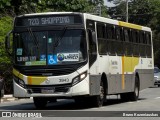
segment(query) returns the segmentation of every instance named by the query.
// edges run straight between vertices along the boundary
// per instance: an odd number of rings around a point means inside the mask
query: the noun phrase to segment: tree
[[[116,1],[114,0],[114,2],[113,3],[117,6],[111,7],[109,8],[108,13],[109,14],[111,18],[115,19],[119,19],[123,21],[125,21],[126,17],[125,19],[126,13],[126,3],[125,2],[120,0]]]
[[[12,65],[10,58],[9,56],[8,58],[8,55],[5,50],[5,46],[4,43],[5,37],[8,31],[10,31],[12,28],[12,19],[13,21],[12,17],[6,16],[5,17],[1,17],[0,20],[0,73],[1,71],[4,78],[6,80],[4,81],[6,86],[5,89],[5,94],[7,93],[11,93],[12,91],[12,75],[11,71],[13,70],[10,69]]]
[[[17,0],[15,3],[15,0],[2,0],[7,2],[3,3],[5,2],[0,2],[0,5],[7,8],[5,9],[9,14],[11,10],[15,13],[15,15],[23,14],[28,13],[50,11],[63,11],[80,12],[91,12],[95,9],[93,8],[99,4],[102,6],[104,6],[104,1],[102,0],[57,0],[59,1],[55,0]],[[4,11],[3,9],[0,10]],[[5,6],[8,5],[8,7]]]
[[[4,9],[6,6],[10,6],[11,5],[10,2],[12,0],[1,0],[0,3],[0,9]]]

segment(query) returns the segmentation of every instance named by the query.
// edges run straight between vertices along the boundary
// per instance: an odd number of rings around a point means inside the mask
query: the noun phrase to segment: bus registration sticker
[[[54,93],[55,89],[53,88],[48,88],[44,89],[41,89],[41,93],[46,94],[50,94]]]

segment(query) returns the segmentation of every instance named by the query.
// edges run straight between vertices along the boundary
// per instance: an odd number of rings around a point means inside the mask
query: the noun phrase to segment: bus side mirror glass
[[[88,32],[89,40],[91,44],[95,44],[96,42],[96,33],[93,31],[89,29]]]
[[[5,38],[5,47],[8,53],[9,53],[9,49],[11,49],[11,42],[10,37],[11,39],[11,34],[14,32],[11,31],[9,32],[8,33]]]
[[[96,35],[95,31],[92,31],[92,40],[95,44],[96,42]]]
[[[5,38],[5,45],[6,49],[10,49],[11,45],[10,42],[10,38],[12,31],[11,31],[9,32],[8,32],[7,36]]]

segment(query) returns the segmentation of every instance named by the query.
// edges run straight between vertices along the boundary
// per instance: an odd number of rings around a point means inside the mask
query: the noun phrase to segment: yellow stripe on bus
[[[25,78],[23,77],[24,75],[19,72],[15,69],[13,69],[13,75],[14,75],[22,80]]]
[[[142,26],[129,23],[125,22],[119,21],[119,25],[125,27],[131,28],[135,29],[142,30]]]
[[[135,68],[138,64],[139,62],[139,58],[137,57],[124,57],[124,72],[134,72]]]
[[[125,89],[125,72],[134,72],[135,71],[135,67],[139,64],[139,58],[137,57],[129,57],[123,56],[122,59],[122,89]]]
[[[46,80],[47,80],[47,77],[40,77],[28,76],[27,79],[28,85],[39,85]],[[20,72],[15,69],[13,69],[13,74],[17,77],[22,80],[24,80],[24,75],[20,73]]]
[[[122,59],[122,88],[124,91],[125,87],[125,82],[124,71],[124,67],[125,61],[123,56]]]
[[[47,77],[38,77],[32,76],[28,76],[27,81],[28,79],[28,85],[41,85],[41,83],[43,83],[46,79],[47,81]]]
[[[28,81],[28,85],[32,85],[32,77],[29,76],[27,79]]]

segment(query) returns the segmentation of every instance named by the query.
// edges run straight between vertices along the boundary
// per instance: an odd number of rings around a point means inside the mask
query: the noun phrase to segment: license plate
[[[54,93],[54,89],[41,89],[41,93],[48,94]]]

